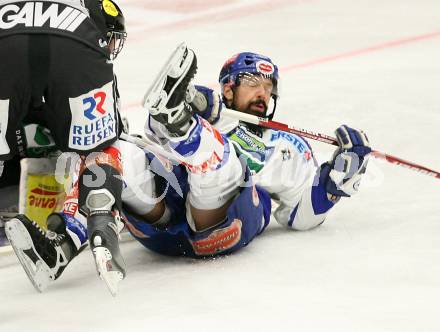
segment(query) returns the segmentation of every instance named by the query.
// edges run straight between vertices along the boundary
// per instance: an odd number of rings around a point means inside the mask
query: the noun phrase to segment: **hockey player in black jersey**
[[[0,96],[0,176],[5,162],[20,153],[17,137],[22,130],[21,126],[32,110],[33,120],[49,129],[58,148],[64,152],[74,152],[81,156],[82,162],[79,183],[79,208],[87,218],[87,229],[98,271],[113,293],[115,285],[125,276],[125,264],[119,253],[117,216],[121,207],[120,161],[111,151],[111,145],[118,140],[121,129],[118,111],[119,99],[112,61],[122,49],[126,36],[124,18],[118,6],[112,0],[62,0],[28,1],[0,0]],[[63,235],[53,239],[22,215],[9,223],[9,236],[12,245],[30,278],[36,273],[28,263],[36,258],[30,251],[42,257],[52,256],[57,262],[57,255],[70,256],[77,254],[74,248]],[[61,231],[57,222],[48,222],[49,226]],[[65,257],[64,264],[70,258]]]

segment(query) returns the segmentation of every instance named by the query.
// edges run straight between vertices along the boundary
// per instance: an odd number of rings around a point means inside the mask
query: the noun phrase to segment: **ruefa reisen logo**
[[[78,150],[85,150],[96,147],[101,144],[115,137],[116,137],[116,123],[114,109],[114,101],[112,93],[112,82],[110,82],[103,87],[83,95],[76,98],[71,98],[70,102],[72,117],[69,142],[69,147]]]

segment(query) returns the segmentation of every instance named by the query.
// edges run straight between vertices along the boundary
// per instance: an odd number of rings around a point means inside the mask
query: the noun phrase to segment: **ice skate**
[[[164,124],[169,131],[173,134],[181,135],[186,132],[184,127],[188,124],[191,115],[191,108],[185,100],[186,91],[197,70],[197,60],[193,51],[187,48],[186,43],[181,43],[170,57],[156,78],[144,97],[144,107],[148,110],[150,115],[156,120]]]
[[[102,190],[92,191],[87,200],[87,206],[89,209],[89,215],[87,221],[88,234],[90,246],[93,253],[98,274],[105,283],[112,295],[116,296],[118,289],[119,282],[125,277],[126,271],[125,263],[120,253],[119,244],[119,232],[121,227],[118,224],[118,217],[113,216],[112,207],[114,203],[114,198],[106,189]]]
[[[6,223],[5,231],[8,239],[26,273],[34,287],[41,293],[49,284],[59,277],[72,258],[76,255],[77,251],[70,239],[68,239],[66,234],[58,234],[50,230],[46,231],[41,228],[36,222],[29,220],[25,215],[18,215]]]

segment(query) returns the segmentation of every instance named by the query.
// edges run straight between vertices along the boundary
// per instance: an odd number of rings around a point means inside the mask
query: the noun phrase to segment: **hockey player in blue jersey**
[[[164,230],[159,230],[144,220],[128,216],[129,221],[135,229],[134,235],[146,246],[156,251],[168,254],[199,257],[230,253],[246,245],[267,227],[272,210],[271,199],[279,203],[273,214],[278,223],[295,230],[307,230],[322,224],[331,208],[343,197],[350,197],[358,192],[360,180],[366,169],[371,149],[365,133],[343,125],[335,131],[340,145],[330,161],[318,166],[309,145],[302,137],[285,132],[265,129],[220,116],[222,107],[271,119],[274,115],[278,96],[278,68],[268,57],[248,52],[238,54],[225,62],[218,79],[222,90],[220,98],[211,90],[204,87],[193,87],[190,81],[196,70],[196,56],[182,44],[178,49],[145,97],[145,103],[149,116],[145,129],[147,137],[154,137],[186,170],[184,183],[187,194],[184,198],[186,222],[182,219],[168,221]]]
[[[157,143],[160,153],[151,154],[128,142],[119,142],[119,150],[123,167],[124,186],[122,194],[126,227],[136,239],[146,247],[161,254],[199,258],[231,253],[247,245],[268,226],[272,212],[277,222],[290,229],[305,230],[316,227],[324,221],[329,211],[341,198],[356,194],[371,151],[367,138],[362,132],[343,126],[336,131],[340,145],[331,161],[318,166],[305,139],[288,133],[251,126],[220,116],[224,107],[269,118],[273,117],[278,96],[278,68],[269,58],[253,53],[241,53],[228,60],[222,68],[219,79],[223,91],[220,97],[208,88],[193,86],[191,82],[197,67],[195,54],[183,44],[173,54],[145,97],[145,106],[149,115],[145,128],[146,137]],[[64,221],[68,234],[79,251],[87,244],[87,237],[83,218],[66,204],[63,212],[52,217]],[[46,259],[41,257],[55,278],[59,277],[68,262],[46,264]],[[272,199],[278,203],[278,207],[272,211]]]

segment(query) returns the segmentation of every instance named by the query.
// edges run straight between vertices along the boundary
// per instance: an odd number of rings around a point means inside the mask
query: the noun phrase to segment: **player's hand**
[[[211,89],[207,87],[196,85],[190,84],[188,88],[186,96],[186,100],[191,106],[194,112],[202,117],[206,120],[211,123],[215,123],[219,118],[222,107],[222,103],[221,98],[218,93]]]
[[[366,170],[371,150],[367,136],[361,131],[343,125],[336,130],[336,137],[340,147],[336,150],[332,160],[322,166],[321,173],[321,177],[325,182],[326,189],[329,194],[339,197],[350,197],[358,192],[361,179]]]

